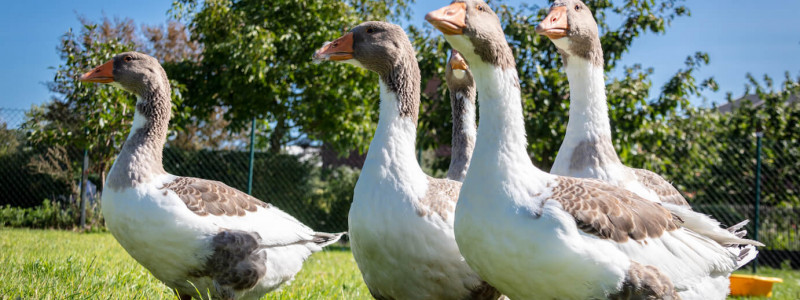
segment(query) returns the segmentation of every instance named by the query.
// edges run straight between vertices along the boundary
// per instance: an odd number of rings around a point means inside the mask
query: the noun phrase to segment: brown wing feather
[[[178,177],[173,181],[164,185],[161,189],[174,191],[178,196],[186,205],[189,210],[201,216],[212,215],[219,216],[223,215],[230,216],[242,216],[249,212],[255,212],[258,207],[268,208],[269,204],[261,201],[247,194],[228,186],[221,182],[188,177]]]
[[[580,229],[587,233],[595,235],[604,239],[611,239],[618,242],[624,242],[631,238],[635,240],[641,240],[649,237],[653,238],[661,236],[664,232],[679,229],[679,220],[658,204],[647,200],[626,190],[597,180],[566,177],[559,177],[557,186],[553,187],[553,193],[548,200],[558,201],[566,211],[574,217]]]
[[[637,177],[639,182],[647,188],[653,190],[658,196],[662,203],[667,203],[688,207],[690,206],[681,193],[671,184],[658,174],[644,169],[635,169],[631,168],[631,169]]]

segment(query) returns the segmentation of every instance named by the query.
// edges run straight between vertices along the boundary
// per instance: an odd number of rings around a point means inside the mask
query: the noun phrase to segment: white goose
[[[468,169],[474,147],[476,135],[476,108],[475,104],[477,93],[473,77],[466,62],[461,55],[456,50],[452,50],[451,55],[446,68],[445,76],[448,87],[451,100],[452,118],[453,125],[452,132],[452,141],[451,160],[447,175],[448,179],[455,180],[460,182],[464,180]]]
[[[365,22],[354,28],[347,34],[319,49],[314,59],[348,63],[376,72],[380,79],[380,113],[378,125],[354,192],[354,198],[349,214],[349,233],[353,254],[369,290],[376,299],[495,299],[499,296],[496,290],[484,282],[463,260],[454,239],[452,226],[455,204],[461,184],[453,180],[431,178],[422,171],[415,157],[415,146],[420,97],[420,72],[413,48],[406,34],[399,26],[383,22]]]
[[[224,299],[255,299],[291,280],[300,270],[305,259],[323,247],[338,240],[342,235],[315,232],[279,209],[217,181],[171,175],[165,172],[162,163],[162,154],[171,113],[170,86],[165,72],[156,59],[142,53],[128,52],[117,55],[110,61],[81,76],[80,81],[113,84],[137,95],[133,127],[108,175],[102,199],[102,209],[108,229],[127,252],[157,278],[176,291],[182,300],[194,297]]]
[[[589,8],[580,0],[558,0],[551,7],[549,14],[536,28],[537,32],[550,38],[562,54],[566,71],[570,84],[570,104],[569,121],[565,137],[551,170],[551,174],[583,178],[595,178],[629,190],[646,199],[660,203],[684,220],[684,226],[713,239],[718,242],[744,254],[751,259],[758,253],[752,246],[737,250],[739,246],[736,240],[744,236],[746,231],[736,231],[746,225],[747,220],[727,229],[720,228],[720,223],[706,215],[694,212],[679,191],[659,175],[648,170],[631,168],[622,164],[612,144],[610,124],[605,90],[603,54],[598,33],[597,25]],[[763,244],[750,242],[755,245]]]
[[[512,52],[505,39],[499,19],[483,0],[456,0],[451,5],[427,14],[426,19],[445,34],[445,39],[467,59],[474,74],[480,97],[480,121],[475,150],[456,208],[455,233],[459,249],[470,266],[488,282],[513,299],[578,299],[640,297],[700,299],[723,299],[727,291],[727,275],[740,266],[740,258],[717,243],[682,226],[681,220],[662,207],[621,188],[596,180],[556,176],[542,171],[533,165],[526,151],[527,145],[518,79]]]

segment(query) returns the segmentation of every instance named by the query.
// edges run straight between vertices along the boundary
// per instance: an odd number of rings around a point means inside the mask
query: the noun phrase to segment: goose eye
[[[132,61],[132,57],[131,56],[127,56],[123,59],[127,62],[131,62]]]
[[[484,7],[480,5],[477,5],[477,9],[480,11],[484,11]]]
[[[372,28],[368,28],[366,31],[366,32],[372,34],[370,33],[374,33],[375,30]]]
[[[575,8],[576,11],[579,11],[580,9],[580,5],[576,5]]]

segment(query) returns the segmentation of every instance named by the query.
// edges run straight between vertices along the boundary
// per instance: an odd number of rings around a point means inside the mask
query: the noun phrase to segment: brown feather
[[[642,240],[648,237],[655,238],[661,236],[664,232],[675,230],[680,227],[679,220],[667,210],[656,203],[644,199],[633,193],[623,189],[597,180],[566,177],[559,177],[557,186],[553,187],[553,193],[548,199],[558,201],[566,211],[574,217],[580,229],[587,233],[592,234],[604,239],[611,239],[618,242],[625,242],[629,239]]]
[[[170,190],[177,194],[180,199],[186,204],[187,208],[196,214],[202,216],[212,215],[219,216],[223,215],[230,216],[243,216],[248,212],[255,212],[258,207],[269,208],[269,204],[242,192],[228,186],[221,182],[188,177],[179,177],[173,181],[164,185],[161,189]]]
[[[658,196],[661,202],[684,206],[689,206],[689,204],[677,189],[673,185],[657,174],[648,170],[631,168],[631,169],[637,177],[638,181],[645,187],[655,192]]]

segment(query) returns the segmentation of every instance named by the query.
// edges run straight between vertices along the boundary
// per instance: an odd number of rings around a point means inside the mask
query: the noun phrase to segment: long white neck
[[[504,69],[498,66],[482,62],[479,57],[471,57],[467,59],[474,71],[478,92],[480,122],[478,127],[476,144],[470,166],[465,183],[485,181],[487,176],[496,178],[501,184],[506,183],[510,180],[514,181],[523,180],[524,182],[514,183],[532,187],[545,184],[544,180],[550,176],[533,165],[527,151],[527,141],[517,71],[513,68]]]
[[[570,56],[565,67],[570,85],[570,104],[569,119],[566,134],[554,163],[551,173],[559,175],[607,179],[613,175],[611,169],[622,165],[613,146],[606,94],[603,67],[592,64],[588,60],[575,56]]]
[[[415,154],[416,131],[417,125],[411,116],[401,116],[398,95],[387,88],[386,84],[381,79],[380,84],[380,112],[378,125],[370,146],[364,166],[364,171],[376,171],[380,173],[387,171],[402,178],[399,180],[408,180],[413,176],[425,178],[424,173],[420,167]]]
[[[566,71],[570,86],[570,102],[569,121],[566,134],[567,138],[588,139],[603,137],[611,137],[611,132],[605,88],[604,71],[602,66],[596,66],[592,64],[587,60],[577,57],[570,57],[569,62],[566,67]]]

